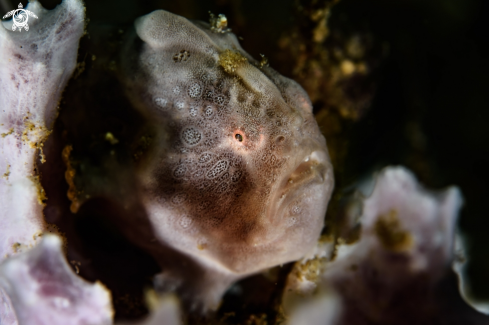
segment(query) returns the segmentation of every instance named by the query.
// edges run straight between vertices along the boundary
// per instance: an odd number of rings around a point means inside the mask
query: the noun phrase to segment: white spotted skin
[[[269,67],[260,68],[258,62],[243,50],[233,33],[213,33],[207,23],[194,22],[159,9],[135,21],[135,32],[128,40],[122,55],[122,78],[133,105],[149,118],[160,132],[139,176],[144,192],[144,204],[156,236],[159,241],[216,270],[239,277],[300,258],[315,245],[322,229],[327,206],[333,186],[333,175],[325,140],[315,122],[309,97],[297,83],[280,75]],[[243,59],[234,72],[227,73],[219,61],[228,49]]]

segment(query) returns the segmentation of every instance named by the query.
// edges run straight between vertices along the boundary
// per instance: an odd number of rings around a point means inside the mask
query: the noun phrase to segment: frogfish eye
[[[242,135],[238,133],[238,134],[235,135],[236,140],[238,140],[240,142],[244,141],[243,140],[243,136]]]

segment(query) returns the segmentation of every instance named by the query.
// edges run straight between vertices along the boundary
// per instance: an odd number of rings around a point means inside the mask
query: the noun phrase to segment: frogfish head
[[[332,168],[324,138],[321,134],[312,113],[312,106],[305,91],[295,82],[282,76],[266,65],[255,60],[241,48],[235,34],[214,32],[207,23],[191,21],[161,10],[142,17],[136,21],[135,31],[127,41],[121,60],[122,76],[130,100],[153,124],[157,130],[151,151],[141,171],[140,179],[144,192],[144,204],[158,240],[205,263],[238,274],[247,274],[300,258],[316,243],[321,231],[327,205],[333,186]]]

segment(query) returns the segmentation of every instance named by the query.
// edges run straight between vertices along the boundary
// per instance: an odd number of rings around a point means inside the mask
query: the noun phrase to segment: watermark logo
[[[38,17],[32,12],[28,10],[23,9],[23,5],[19,2],[18,8],[9,12],[5,15],[4,14],[3,19],[8,18],[12,16],[13,21],[12,30],[15,31],[18,29],[20,33],[23,28],[27,31],[29,30],[28,21],[29,16],[30,16],[37,19]]]

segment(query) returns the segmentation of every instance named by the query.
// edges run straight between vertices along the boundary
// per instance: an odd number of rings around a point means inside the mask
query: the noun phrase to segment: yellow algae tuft
[[[269,66],[269,61],[267,57],[263,54],[260,54],[261,58],[259,65],[261,69],[262,68],[266,66]]]
[[[34,184],[36,186],[37,192],[38,203],[42,205],[45,205],[45,203],[47,200],[47,196],[45,191],[40,182],[40,178],[39,175],[35,175],[37,176],[30,176],[29,178]]]
[[[327,26],[327,22],[330,14],[330,9],[331,8],[327,7],[323,9],[320,9],[312,13],[311,17],[312,21],[316,22],[317,24],[315,28],[313,29],[312,33],[314,42],[318,43],[322,43],[328,36],[330,32]]]
[[[13,133],[14,132],[14,128],[10,128],[8,132],[6,133],[1,133],[2,138],[4,138],[9,135]]]
[[[375,225],[375,232],[380,241],[384,248],[395,251],[401,251],[409,249],[412,245],[413,239],[410,233],[403,229],[399,220],[397,210],[392,209],[385,215],[380,215]]]
[[[8,163],[6,171],[3,175],[2,178],[5,178],[7,181],[10,175],[10,169],[11,165],[9,164]]]
[[[15,242],[11,247],[14,254],[21,253],[34,247],[36,245],[34,244],[26,244],[18,242]],[[35,242],[41,238],[42,236],[42,232],[38,232],[33,235],[33,239]],[[7,257],[10,255],[8,254],[5,256]]]
[[[342,71],[343,75],[348,76],[354,73],[356,69],[355,65],[354,64],[351,60],[346,59],[342,61],[340,65],[341,73]]]
[[[218,64],[228,73],[231,74],[235,74],[237,69],[249,61],[243,55],[236,51],[226,50],[224,52],[220,53],[219,58]]]
[[[32,248],[36,245],[37,241],[41,239],[42,237],[42,232],[36,232],[33,236],[34,243],[30,243],[28,244],[19,242],[15,242],[12,246],[12,250],[14,254],[21,253]]]
[[[317,43],[321,43],[330,35],[330,31],[327,25],[331,12],[332,6],[340,0],[332,0],[330,1],[326,1],[325,7],[315,10],[310,13],[310,20],[316,24],[315,28],[312,31],[312,40]]]
[[[329,256],[332,252],[326,253],[324,249],[327,251],[331,249],[332,239],[330,238],[320,238],[317,249],[319,254],[316,254],[311,258],[301,260],[295,263],[292,270],[289,275],[287,283],[289,291],[293,291],[296,295],[303,296],[309,295],[315,292],[321,280],[321,275],[324,271],[328,261],[333,257]],[[331,248],[326,249],[326,245]]]
[[[119,141],[111,132],[107,132],[105,135],[105,140],[109,142],[113,145],[117,144]]]
[[[28,116],[26,115],[24,123],[25,127],[22,133],[21,139],[26,143],[32,148],[39,149],[40,151],[39,156],[40,154],[41,162],[42,163],[46,162],[45,156],[43,152],[43,146],[45,141],[52,131],[49,130],[45,127],[36,125],[32,122],[27,120]]]
[[[12,250],[13,248],[14,253],[16,253],[20,252],[23,246],[21,243],[16,242],[16,244],[15,242],[12,246]]]
[[[33,241],[34,239],[35,241],[41,238],[42,238],[43,234],[43,233],[39,231],[39,232],[34,233],[32,237],[33,237]]]
[[[317,283],[323,267],[327,259],[325,258],[316,258],[309,260],[305,263],[296,263],[294,270],[297,274],[297,278],[303,281],[306,280],[315,283]]]
[[[73,148],[70,144],[64,147],[62,154],[62,158],[67,168],[65,172],[65,179],[69,187],[67,194],[67,196],[71,202],[70,209],[71,213],[76,213],[80,207],[80,203],[78,200],[76,187],[74,182],[74,178],[76,174],[76,170],[72,167],[70,159],[70,155]]]
[[[267,319],[267,315],[265,314],[256,315],[252,314],[248,319],[246,322],[246,325],[266,325],[268,324]]]

